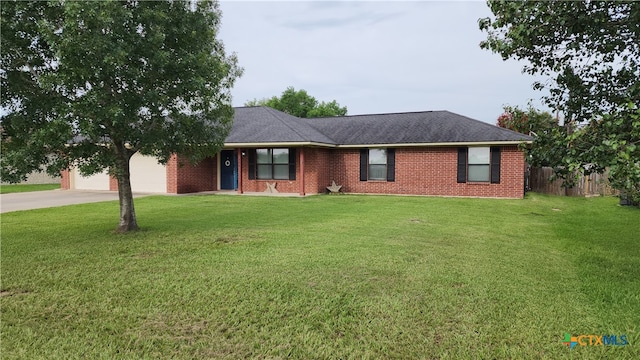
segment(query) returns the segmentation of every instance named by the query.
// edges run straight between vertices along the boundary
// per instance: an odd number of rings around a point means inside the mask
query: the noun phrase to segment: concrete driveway
[[[42,191],[18,193],[0,194],[0,213],[4,213],[14,211],[54,207],[76,204],[97,202],[118,200],[118,192],[114,191],[90,191],[68,190],[50,190],[48,191]],[[145,196],[150,194],[134,194],[134,198]]]

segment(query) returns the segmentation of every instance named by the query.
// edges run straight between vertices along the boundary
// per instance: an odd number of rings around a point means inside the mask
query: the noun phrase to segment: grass
[[[4,184],[0,186],[0,194],[14,193],[21,192],[26,192],[41,191],[59,189],[60,185],[58,182],[53,184],[18,184],[4,185]]]
[[[524,200],[513,200],[356,196],[322,196],[291,198],[226,196],[150,197],[136,199],[137,214],[142,231],[121,236],[110,233],[117,223],[118,203],[110,202],[2,214],[1,273],[1,352],[3,358],[297,358],[426,359],[491,358],[640,358],[640,210],[617,206],[615,198],[563,198],[531,194]],[[564,333],[627,336],[630,346],[576,346],[572,351],[562,344]]]

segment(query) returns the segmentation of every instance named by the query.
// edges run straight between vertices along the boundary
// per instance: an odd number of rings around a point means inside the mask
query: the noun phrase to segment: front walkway
[[[297,193],[278,193],[256,192],[246,192],[246,191],[241,194],[234,190],[219,190],[217,191],[207,191],[203,192],[191,193],[178,194],[178,196],[199,195],[213,194],[214,195],[237,195],[258,196],[263,196],[286,197],[305,197]],[[308,196],[313,194],[309,194]]]

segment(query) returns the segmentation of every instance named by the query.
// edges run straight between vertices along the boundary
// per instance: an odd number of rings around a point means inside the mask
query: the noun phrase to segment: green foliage
[[[59,175],[60,170],[66,168],[69,162],[62,157],[62,148],[73,135],[72,125],[64,121],[64,112],[61,108],[64,96],[58,92],[43,86],[39,81],[44,74],[55,71],[57,67],[55,50],[42,37],[42,30],[47,24],[52,27],[60,27],[63,8],[52,3],[41,1],[32,2],[3,2],[0,8],[0,38],[2,45],[0,49],[0,105],[4,110],[0,116],[0,150],[2,154],[0,177],[4,182],[18,182],[26,180],[27,175],[33,171],[41,171],[41,164],[49,162],[50,166],[47,172],[51,175]]]
[[[560,126],[557,121],[550,113],[540,111],[529,105],[528,109],[525,111],[518,107],[504,106],[504,112],[498,117],[497,122],[498,126],[522,133],[530,135],[534,137],[533,143],[523,148],[527,156],[527,162],[534,167],[553,167],[555,172],[556,176],[564,179],[563,186],[573,187],[575,177],[571,176],[576,172],[564,166],[567,153],[567,146],[565,140],[567,127]]]
[[[319,103],[313,108],[308,112],[306,117],[311,118],[320,117],[341,116],[345,116],[347,113],[347,107],[342,107],[335,101],[337,100],[333,100],[327,103],[323,101]]]
[[[3,359],[145,359],[286,359],[538,359],[640,359],[639,335],[640,313],[640,245],[637,232],[639,209],[614,206],[616,198],[571,198],[528,194],[524,200],[471,199],[382,196],[318,196],[301,198],[221,196],[151,196],[137,200],[143,231],[115,237],[108,234],[117,201],[2,214],[0,349]],[[569,348],[562,344],[563,333],[628,335],[632,345],[614,347],[596,346]]]
[[[16,182],[22,180],[27,174],[43,165],[51,175],[71,166],[77,166],[82,173],[88,175],[107,169],[117,178],[121,195],[130,198],[129,173],[129,159],[136,152],[157,157],[164,164],[174,152],[194,162],[217,153],[230,129],[233,116],[229,91],[240,72],[235,55],[227,56],[222,43],[216,39],[221,15],[216,2],[146,1],[65,1],[61,2],[2,2],[1,106],[9,113],[2,115],[2,180]]]
[[[297,91],[292,87],[288,87],[280,97],[274,96],[268,99],[254,99],[245,103],[245,106],[267,106],[294,116],[304,118],[326,117],[333,116],[343,116],[347,114],[347,107],[342,107],[334,100],[330,102],[319,102],[315,97],[311,96],[303,89]]]
[[[608,167],[611,185],[615,188],[620,189],[634,204],[640,204],[640,109],[630,103],[628,109],[615,115],[606,114],[600,119],[591,122],[576,134],[574,143],[577,150],[575,154],[580,163],[592,162],[594,169],[588,169],[593,172],[603,170],[597,167],[604,163]]]
[[[640,203],[640,146],[638,140],[640,136],[640,111],[630,104],[625,115],[615,118],[611,114],[606,114],[600,119],[592,121],[581,127],[577,127],[570,123],[563,126],[554,126],[544,131],[537,133],[534,142],[527,151],[530,164],[534,166],[553,166],[556,177],[564,178],[564,186],[570,187],[574,185],[578,174],[583,173],[587,174],[609,170],[609,179],[612,187],[619,189],[634,203]]]
[[[552,81],[533,84],[538,89],[548,88],[550,95],[544,98],[548,105],[563,112],[567,129],[557,131],[549,141],[553,145],[549,159],[559,160],[552,165],[559,170],[558,176],[570,176],[578,172],[601,171],[606,168],[611,168],[610,179],[623,191],[635,193],[637,186],[638,157],[636,148],[640,145],[640,134],[637,130],[637,108],[640,104],[640,8],[640,2],[624,1],[615,2],[593,1],[552,2],[532,1],[510,2],[504,1],[488,1],[495,18],[479,19],[480,29],[487,32],[487,40],[481,43],[481,47],[500,54],[505,60],[511,58],[528,61],[529,65],[524,67],[525,72],[551,77]]]
[[[521,110],[518,106],[514,107],[508,105],[503,107],[503,113],[498,117],[496,125],[505,128],[524,134],[530,134],[534,135],[546,132],[550,129],[558,125],[558,121],[548,112],[542,112],[534,108],[530,104],[526,111]]]

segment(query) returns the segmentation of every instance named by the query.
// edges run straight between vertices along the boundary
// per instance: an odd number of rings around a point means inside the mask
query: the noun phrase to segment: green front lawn
[[[112,202],[2,214],[0,352],[3,358],[268,358],[449,359],[532,358],[640,358],[640,209],[617,206],[617,198],[566,198],[531,194],[524,200],[467,199],[382,196],[318,196],[303,198],[232,196],[145,197],[135,200],[141,232],[121,236],[110,233],[117,225],[118,203]],[[572,351],[561,343],[565,333],[626,336],[629,346],[576,346]]]
[[[59,189],[61,184],[56,183],[54,184],[22,184],[0,185],[0,194],[14,193],[19,192],[26,192],[41,191]]]

